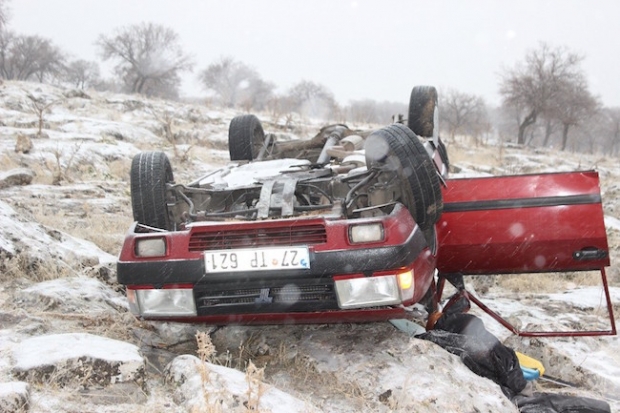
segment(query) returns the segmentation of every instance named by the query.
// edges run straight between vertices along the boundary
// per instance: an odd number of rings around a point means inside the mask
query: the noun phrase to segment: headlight
[[[412,288],[413,284],[413,270],[409,270],[398,274],[398,280],[400,288],[404,290]]]
[[[141,257],[151,257],[166,256],[166,243],[164,237],[159,237],[157,238],[152,238],[136,239],[135,248],[135,252],[136,256]]]
[[[184,289],[147,289],[135,290],[138,304],[140,309],[140,314],[144,316],[196,316],[196,309],[192,289],[188,288]]]
[[[401,294],[401,298],[403,302],[412,300],[414,292],[414,270],[407,270],[409,271],[402,272],[397,275],[398,279],[398,283],[400,288]]]
[[[397,304],[401,303],[398,284],[395,276],[379,276],[375,277],[356,278],[340,280],[335,280],[335,286],[339,307],[343,309],[352,308],[357,308]]]
[[[349,238],[351,243],[366,243],[382,241],[384,238],[384,231],[382,223],[373,223],[371,224],[363,224],[353,225],[349,227]]]

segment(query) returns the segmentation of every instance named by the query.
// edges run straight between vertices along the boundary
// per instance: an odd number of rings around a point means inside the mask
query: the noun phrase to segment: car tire
[[[407,125],[416,135],[428,138],[433,136],[435,126],[435,113],[438,103],[438,96],[436,88],[432,86],[415,86],[412,90],[410,97]]]
[[[229,128],[229,147],[230,159],[233,161],[251,161],[256,159],[261,149],[265,142],[265,135],[260,121],[254,114],[238,116],[232,119]]]
[[[135,156],[132,161],[130,176],[130,182],[132,206],[134,220],[145,225],[166,230],[173,230],[173,224],[168,213],[168,197],[166,184],[174,182],[172,169],[167,155],[162,152],[143,152]]]
[[[399,201],[407,207],[421,230],[428,234],[443,212],[443,201],[439,178],[434,165],[425,148],[413,131],[401,124],[394,124],[378,130],[369,135],[365,143],[366,162],[368,167],[386,168],[394,172],[404,185]]]

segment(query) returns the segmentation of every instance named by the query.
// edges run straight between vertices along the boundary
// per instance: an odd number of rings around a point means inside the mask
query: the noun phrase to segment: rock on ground
[[[29,385],[24,382],[13,381],[15,382],[0,383],[0,413],[10,413],[28,411],[30,399],[29,390]]]
[[[18,168],[6,172],[0,173],[0,189],[7,188],[13,186],[18,186],[29,185],[33,181],[34,177],[34,173],[32,170],[24,168]]]
[[[77,383],[84,387],[95,386],[105,386],[116,383],[134,382],[141,386],[145,380],[145,362],[135,345],[120,341],[85,333],[69,333],[38,336],[24,340],[12,348],[12,356],[14,363],[12,371],[13,375],[19,379],[37,383],[44,383],[52,381],[59,387]]]

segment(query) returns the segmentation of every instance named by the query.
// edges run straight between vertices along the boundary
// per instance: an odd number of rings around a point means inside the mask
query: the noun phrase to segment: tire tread
[[[166,187],[166,183],[173,181],[171,165],[167,157],[164,152],[142,152],[135,156],[132,161],[130,176],[130,182],[132,206],[134,220],[145,225],[168,230],[172,229],[167,207]]]
[[[443,211],[443,200],[440,185],[440,181],[433,163],[421,142],[410,129],[403,125],[394,124],[374,132],[370,137],[384,139],[392,153],[397,156],[403,169],[411,169],[411,173],[405,173],[405,179],[411,191],[412,200],[407,201],[406,205],[419,226],[424,232],[433,226],[437,221]],[[367,162],[370,166],[374,160],[367,158]]]
[[[260,120],[253,114],[236,116],[232,120],[229,127],[229,152],[231,161],[240,161],[244,160],[251,161],[255,159],[258,154],[254,152],[255,145],[258,143],[256,140],[264,141],[264,132]]]

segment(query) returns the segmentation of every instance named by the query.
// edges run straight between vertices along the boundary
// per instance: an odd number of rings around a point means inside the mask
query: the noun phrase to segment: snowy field
[[[141,150],[164,150],[172,160],[176,181],[188,182],[227,162],[227,127],[235,111],[129,96],[61,89],[39,84],[4,82],[0,88],[0,411],[46,412],[344,412],[518,412],[495,383],[472,374],[459,359],[429,342],[412,338],[387,323],[306,326],[222,327],[139,322],[129,314],[124,296],[115,279],[115,261],[125,233],[132,221],[128,180],[131,158]],[[617,263],[620,246],[620,160],[602,156],[504,147],[493,144],[472,148],[464,138],[447,144],[455,176],[597,169],[600,174],[612,264],[607,270],[616,316],[620,307],[620,268]],[[535,384],[538,390],[584,395],[597,398],[620,395],[620,340],[616,337],[537,339],[516,338],[487,316],[482,316],[486,326],[510,346],[544,361],[548,374],[579,385],[578,389],[553,387],[541,381]],[[518,292],[499,281],[487,286],[471,284],[489,306],[525,328],[607,328],[601,291],[596,283],[575,278],[541,292]],[[322,123],[295,118],[292,126],[258,113],[266,130],[274,130],[281,139],[310,138]],[[32,101],[52,103],[41,120],[32,108]],[[197,343],[196,333],[206,332],[210,342]],[[613,411],[620,411],[620,402],[608,399]]]

